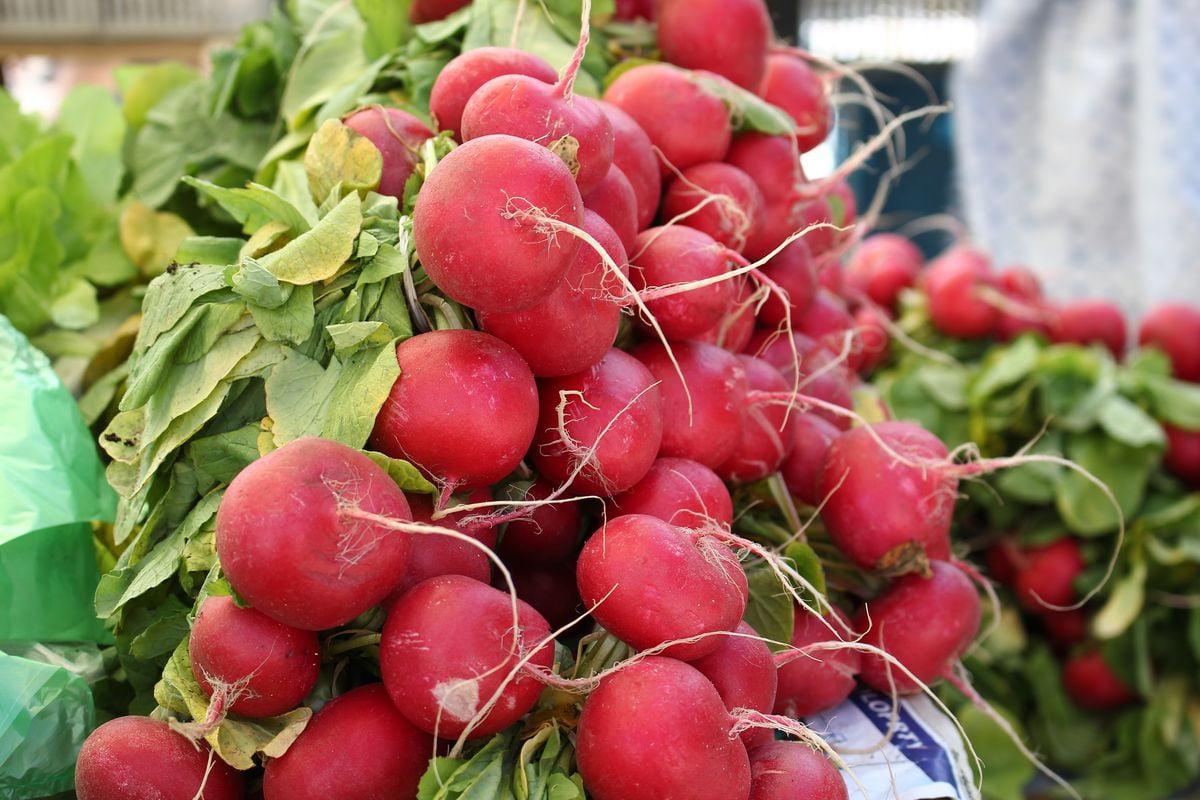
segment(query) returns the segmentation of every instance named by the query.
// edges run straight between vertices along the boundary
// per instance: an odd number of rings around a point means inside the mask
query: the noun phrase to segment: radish
[[[801,152],[808,152],[823,142],[828,136],[832,123],[832,112],[822,78],[801,59],[789,55],[777,54],[768,57],[764,76],[757,92],[769,103],[784,110],[797,124],[796,139]]]
[[[896,580],[878,597],[866,605],[855,617],[854,628],[865,632],[861,641],[885,651],[911,672],[917,681],[927,685],[948,674],[954,661],[963,653],[978,631],[981,617],[981,605],[977,594],[969,579],[956,567],[944,561],[933,561],[930,565],[930,576],[907,575]],[[865,683],[879,691],[889,694],[893,684],[897,693],[908,694],[921,690],[919,684],[880,656],[868,653],[863,658],[861,677]]]
[[[583,223],[583,203],[574,178],[562,160],[540,145],[513,136],[495,135],[474,139],[453,150],[429,173],[417,197],[413,220],[414,241],[421,264],[434,283],[453,299],[478,310],[515,311],[531,307],[548,296],[561,281],[580,243],[576,238],[559,234],[547,220],[579,226]]]
[[[819,481],[823,461],[831,443],[842,433],[837,426],[815,413],[792,414],[792,449],[781,465],[780,472],[790,493],[801,502],[811,506],[818,506],[822,499]]]
[[[400,582],[385,605],[388,609],[409,589],[429,578],[448,574],[463,575],[485,583],[491,580],[491,562],[483,550],[459,539],[438,535],[422,535],[412,548],[408,566]],[[430,525],[436,525],[458,531],[478,539],[475,528],[456,524],[452,518],[433,520],[433,502],[427,496],[408,495],[413,521]]]
[[[1185,304],[1168,303],[1157,306],[1145,316],[1139,329],[1138,340],[1140,345],[1157,347],[1171,360],[1174,375],[1181,380],[1200,383],[1200,309]]]
[[[571,563],[561,563],[554,565],[530,564],[515,564],[510,567],[512,579],[518,596],[546,619],[549,625],[557,630],[569,624],[581,614],[581,602]]]
[[[1078,542],[1074,537],[1066,536],[1050,544],[1024,549],[1022,563],[1015,577],[1015,589],[1018,601],[1027,611],[1038,612],[1049,610],[1047,606],[1065,606],[1074,603],[1078,597],[1074,584],[1086,567]]]
[[[839,643],[840,638],[853,642],[849,621],[839,609],[834,608],[831,615],[837,619],[821,618],[804,608],[796,607],[790,643],[795,650],[786,650],[773,656],[778,667],[778,684],[774,712],[798,719],[832,709],[846,699],[855,686],[855,677],[862,668],[862,656],[857,650],[828,648],[821,646]]]
[[[1043,610],[1039,616],[1043,626],[1050,638],[1052,644],[1061,650],[1069,648],[1081,643],[1087,639],[1089,628],[1089,618],[1082,610],[1078,609],[1065,611]]]
[[[924,263],[924,257],[920,249],[907,238],[894,233],[879,233],[866,238],[858,248],[847,265],[846,280],[851,291],[861,294],[874,303],[886,309],[895,310],[900,291],[915,285],[916,279]]]
[[[200,607],[189,636],[189,650],[194,676],[204,692],[213,698],[212,704],[219,707],[216,713],[230,712],[249,717],[267,717],[282,714],[299,706],[315,685],[320,669],[320,651],[317,634],[285,625],[252,608],[239,608],[229,596],[208,596]]]
[[[573,555],[579,542],[582,517],[578,502],[537,505],[526,517],[512,520],[508,524],[498,551],[507,564],[550,565],[561,563]],[[525,492],[524,500],[547,500],[555,488],[539,477]]]
[[[537,387],[529,368],[514,348],[490,334],[464,330],[440,330],[412,337],[397,345],[397,358],[402,371],[378,415],[370,439],[371,447],[394,457],[411,461],[433,479],[448,486],[477,487],[497,482],[516,468],[533,438],[537,417]]]
[[[539,473],[558,484],[569,483],[577,493],[611,496],[632,487],[648,472],[659,450],[663,432],[663,400],[653,374],[634,357],[614,348],[596,365],[573,375],[543,381],[540,387],[540,412],[531,457]]]
[[[758,300],[756,294],[752,292],[746,279],[740,277],[732,280],[734,296],[730,307],[714,327],[695,337],[697,341],[715,345],[732,353],[742,352],[753,336],[755,324],[755,311]]]
[[[698,670],[714,685],[726,707],[731,713],[738,709],[749,709],[770,714],[775,702],[778,677],[771,651],[750,625],[743,621],[736,627],[736,633],[743,635],[725,637],[718,647],[710,653],[689,663]],[[742,742],[748,748],[769,742],[774,737],[769,729],[758,727],[745,730],[739,734]]]
[[[512,346],[527,363],[536,377],[556,377],[571,374],[589,368],[603,358],[615,341],[620,323],[621,309],[612,297],[615,279],[608,271],[599,254],[589,246],[581,246],[568,267],[564,280],[543,300],[526,310],[509,312],[479,310],[476,315],[481,328]],[[617,265],[624,267],[627,260],[626,251],[614,230],[595,212],[586,209],[581,229],[594,238]]]
[[[613,498],[609,504],[609,515],[642,514],[653,516],[680,527],[700,529],[714,525],[730,527],[733,519],[732,500],[728,490],[714,471],[694,461],[678,458],[660,458],[655,461],[650,470],[635,486]]]
[[[585,606],[601,626],[637,650],[660,646],[665,642],[735,629],[744,614],[748,598],[747,578],[735,554],[718,539],[699,531],[688,531],[649,515],[631,514],[610,519],[586,541],[576,566],[577,584]],[[663,654],[690,660],[718,650],[724,637],[710,635],[695,642],[671,645]]]
[[[1012,537],[1006,536],[997,541],[988,548],[985,554],[985,561],[988,576],[1002,585],[1012,585],[1015,581],[1018,573],[1024,564],[1025,556]]]
[[[1023,300],[1010,293],[1006,293],[1008,299],[1014,302],[1015,306],[1012,310],[1002,310],[996,327],[996,337],[1003,341],[1010,341],[1025,333],[1035,333],[1049,342],[1058,312],[1050,302],[1042,299]]]
[[[818,491],[825,502],[820,514],[835,545],[859,567],[888,574],[903,574],[911,571],[926,572],[928,559],[949,559],[949,536],[958,478],[946,470],[948,453],[943,443],[934,435],[914,423],[889,421],[845,431],[830,445],[823,462]],[[891,452],[880,445],[877,436]]]
[[[660,0],[657,4],[657,42],[665,60],[688,69],[707,70],[718,74],[751,91],[757,89],[766,70],[766,51],[772,35],[771,21],[764,0]]]
[[[106,722],[90,733],[79,751],[75,767],[75,796],[81,800],[239,800],[246,795],[242,775],[213,754],[206,742],[193,742],[173,730],[164,722],[142,716],[123,716]]]
[[[1053,342],[1069,342],[1081,344],[1099,343],[1106,347],[1116,359],[1120,360],[1125,352],[1127,337],[1125,318],[1117,305],[1105,300],[1079,300],[1062,305],[1050,327],[1050,336]]]
[[[723,160],[731,140],[732,128],[725,105],[720,99],[703,88],[688,72],[666,64],[644,64],[623,72],[606,90],[604,99],[625,112],[640,125],[666,162],[660,165],[661,176],[666,177],[671,174],[668,164],[680,170],[705,162]]]
[[[835,362],[837,358],[828,349],[801,333],[793,333],[790,337],[777,335],[774,331],[760,331],[751,340],[745,350],[771,364],[782,372],[790,387],[796,378],[804,395],[848,409],[853,405],[851,390],[855,378],[847,368]],[[812,411],[843,430],[849,427],[849,418],[818,407]],[[797,376],[797,360],[799,364],[799,375]]]
[[[749,750],[752,784],[749,800],[848,800],[847,788],[837,768],[822,754],[806,743],[793,741],[775,741]]]
[[[750,483],[763,479],[777,471],[791,449],[794,439],[792,420],[787,408],[779,404],[750,403],[747,408],[741,436],[732,455],[716,468],[717,474],[734,483]],[[790,389],[779,370],[761,359],[742,354],[736,357],[741,364],[746,375],[748,389],[753,392],[785,393]]]
[[[410,21],[419,24],[443,19],[456,11],[469,5],[470,0],[413,0],[409,13]]]
[[[714,469],[732,456],[740,440],[746,412],[747,381],[744,369],[735,356],[715,346],[695,341],[673,343],[674,355],[686,386],[682,383],[667,349],[660,343],[645,343],[630,350],[631,354],[643,363],[660,383],[664,423],[660,455],[691,459]]]
[[[1033,300],[1042,298],[1043,290],[1039,278],[1029,267],[1021,265],[1012,265],[1001,270],[997,276],[1000,288],[1009,295],[1024,300]]]
[[[441,130],[449,130],[458,138],[461,127],[463,110],[471,96],[482,86],[492,79],[504,75],[524,75],[551,85],[558,79],[553,67],[538,56],[518,49],[499,47],[480,47],[465,51],[450,61],[440,72],[434,82],[429,100],[430,112]]]
[[[1200,488],[1200,431],[1189,431],[1169,425],[1164,425],[1167,441],[1167,446],[1163,458],[1163,463],[1166,469],[1193,487]]]
[[[306,630],[320,630],[344,624],[384,599],[400,579],[409,560],[409,536],[344,513],[351,509],[406,521],[411,519],[408,502],[387,473],[361,453],[334,441],[302,437],[254,461],[234,478],[221,501],[216,518],[216,549],[225,575],[238,594],[262,613],[283,624]]]
[[[924,288],[928,297],[930,318],[937,329],[950,336],[966,339],[983,338],[994,334],[1001,312],[994,304],[980,296],[981,290],[993,283],[989,259],[977,250],[959,246],[942,255],[931,263],[924,274]]]
[[[815,266],[809,247],[802,238],[789,244],[759,270],[760,274],[784,291],[787,297],[787,307],[777,292],[769,293],[758,315],[764,325],[777,327],[784,325],[790,311],[790,319],[793,327],[798,323],[810,306],[816,293],[816,275]]]
[[[1088,710],[1107,711],[1136,702],[1140,697],[1116,675],[1100,651],[1094,650],[1076,655],[1065,662],[1062,669],[1063,684],[1068,694],[1077,705]]]
[[[888,330],[883,321],[888,318],[888,311],[880,307],[862,306],[854,313],[856,354],[860,374],[867,375],[887,358],[890,338]]]
[[[631,21],[637,19],[654,20],[654,0],[616,0],[616,7],[613,19],[625,21]]]
[[[383,168],[377,191],[381,194],[399,198],[403,197],[405,185],[417,162],[417,147],[435,134],[420,119],[405,111],[376,105],[360,109],[345,118],[344,124],[373,143],[381,153]]]
[[[263,780],[263,800],[316,800],[320,798],[353,798],[386,797],[401,800],[415,800],[419,781],[434,753],[434,742],[431,736],[415,727],[393,705],[383,684],[373,683],[351,690],[326,703],[312,718],[303,732],[283,755],[268,761]]]
[[[543,686],[528,674],[510,678],[509,672],[520,669],[518,661],[524,658],[532,666],[550,669],[555,648],[547,621],[527,603],[517,600],[516,621],[508,594],[465,576],[449,575],[428,579],[403,595],[393,607],[382,632],[380,667],[385,686],[397,708],[413,725],[434,736],[478,738],[489,736],[513,724],[533,706]],[[498,701],[491,703],[496,692],[500,691]]]
[[[808,309],[797,321],[795,328],[798,332],[806,335],[836,354],[841,353],[847,346],[847,334],[853,335],[855,326],[854,319],[841,298],[827,289],[821,288],[816,292]],[[861,361],[861,347],[852,339],[846,362],[851,369],[857,372]]]
[[[722,280],[686,291],[655,298],[654,292],[656,288],[720,277],[728,271],[729,261],[728,250],[702,231],[679,225],[651,228],[638,235],[633,251],[630,275],[631,282],[643,295],[646,307],[665,335],[672,340],[692,338],[715,327],[732,302],[735,288],[729,280]],[[649,328],[649,321],[642,320],[643,327]]]
[[[669,658],[651,656],[605,676],[586,701],[578,725],[576,757],[589,797],[595,800],[735,800],[748,797],[750,782],[749,760],[742,742],[729,736],[730,720],[719,693],[704,675],[688,664]]]
[[[623,110],[605,101],[600,101],[599,105],[609,119],[614,138],[614,151],[613,162],[628,179],[637,199],[637,229],[642,230],[649,226],[656,215],[661,194],[662,173],[650,139],[639,123]]]
[[[622,170],[614,164],[598,185],[584,197],[585,208],[594,211],[606,221],[617,235],[626,251],[632,250],[639,229],[637,197],[632,185]]]
[[[764,202],[760,191],[752,179],[738,168],[724,162],[707,162],[687,168],[667,187],[663,202],[663,217],[668,220],[680,217],[683,225],[702,231],[721,244],[740,253],[744,250],[750,232],[761,224]]]

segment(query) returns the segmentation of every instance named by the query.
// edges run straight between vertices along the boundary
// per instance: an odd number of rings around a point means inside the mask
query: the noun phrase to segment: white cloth
[[[957,69],[950,92],[957,108],[955,123],[961,199],[975,242],[993,254],[999,266],[1023,262],[1041,274],[1051,298],[1107,297],[1136,317],[1166,299],[1200,303],[1200,0],[987,0],[981,4],[980,49]]]

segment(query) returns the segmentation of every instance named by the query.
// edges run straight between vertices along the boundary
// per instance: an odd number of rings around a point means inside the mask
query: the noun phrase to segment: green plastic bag
[[[110,638],[95,614],[93,598],[99,577],[91,525],[93,520],[112,520],[116,497],[106,483],[96,447],[72,396],[67,392],[45,356],[31,346],[4,317],[0,315],[0,652],[0,797],[23,800],[69,790],[73,784],[74,763],[79,747],[96,720],[87,677],[99,656],[97,646]]]

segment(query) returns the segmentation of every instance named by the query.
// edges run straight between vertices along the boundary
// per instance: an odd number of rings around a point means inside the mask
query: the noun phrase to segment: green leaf
[[[314,197],[323,200],[335,186],[341,185],[344,191],[350,192],[371,190],[378,186],[382,174],[383,160],[380,151],[370,140],[351,129],[335,118],[324,122],[310,141],[303,161],[310,189]]]
[[[758,633],[766,639],[784,644],[767,644],[774,652],[781,649],[791,640],[794,618],[794,605],[792,599],[777,576],[765,563],[759,562],[749,566],[745,569],[749,588],[749,599],[744,619]]]
[[[378,321],[364,321],[362,322],[344,323],[329,325],[326,328],[338,357],[342,358],[350,355],[364,347],[379,346],[393,342],[395,338],[386,324]]]
[[[99,86],[81,85],[73,89],[63,101],[59,111],[57,126],[60,130],[72,134],[75,139],[72,149],[72,156],[93,196],[99,203],[110,204],[115,201],[124,170],[121,153],[126,128],[125,121],[110,93]]]
[[[356,26],[346,27],[328,34],[321,32],[308,36],[290,71],[281,102],[280,114],[290,130],[297,130],[312,111],[325,102],[342,86],[353,81],[367,64],[362,44],[365,31],[360,20]]]
[[[267,411],[274,422],[272,434],[275,445],[280,447],[298,438],[320,435],[327,415],[332,394],[341,374],[341,365],[334,360],[327,370],[319,363],[295,351],[288,351],[286,359],[272,369],[265,383]]]
[[[967,386],[968,376],[966,371],[959,367],[931,363],[922,365],[915,370],[915,377],[931,399],[947,410],[960,411],[967,409]]]
[[[294,345],[300,345],[311,337],[314,326],[315,312],[313,302],[313,285],[292,286],[287,299],[281,306],[268,308],[249,303],[248,307],[263,337],[269,341],[290,343]]]
[[[1172,425],[1189,430],[1200,430],[1200,385],[1193,384],[1158,376],[1148,375],[1143,377],[1141,383],[1149,395],[1152,408],[1157,417]]]
[[[1025,800],[1024,789],[1036,773],[1034,766],[993,719],[973,705],[968,704],[960,707],[955,711],[955,716],[964,729],[967,738],[986,766],[982,788],[984,800]],[[1000,714],[1013,728],[1019,737],[1026,738],[1021,723],[1013,714],[993,703],[993,710]]]
[[[395,50],[412,36],[412,26],[409,20],[411,0],[354,0],[354,6],[366,24],[366,32],[364,47],[368,58],[377,58]]]
[[[753,131],[773,135],[788,135],[796,132],[795,122],[787,113],[747,90],[723,78],[712,73],[687,72],[690,79],[710,94],[722,100],[729,110],[735,129],[739,131]]]
[[[1108,599],[1092,622],[1092,631],[1100,639],[1112,639],[1126,631],[1142,611],[1144,606],[1147,569],[1143,559],[1138,558],[1134,562],[1133,567],[1128,574],[1116,582]]]
[[[1112,438],[1133,447],[1154,446],[1161,447],[1165,445],[1165,435],[1161,426],[1137,405],[1120,395],[1114,394],[1105,399],[1101,405],[1097,417],[1097,422]]]
[[[133,128],[139,128],[145,123],[151,109],[177,88],[187,84],[199,81],[201,76],[194,69],[179,62],[165,61],[150,66],[126,65],[118,68],[115,73],[123,98],[123,112],[126,120]]]
[[[426,479],[414,465],[407,461],[390,457],[384,454],[372,451],[363,451],[365,455],[387,472],[400,489],[406,492],[429,494],[436,494],[438,490],[435,485]]]
[[[1110,489],[1126,519],[1132,518],[1142,501],[1150,472],[1158,460],[1158,450],[1154,448],[1134,448],[1098,433],[1067,435],[1065,456],[1090,473]],[[1119,520],[1117,511],[1099,488],[1076,471],[1063,469],[1056,488],[1056,505],[1064,521],[1072,531],[1086,535],[1093,535],[1116,530]]]
[[[298,209],[271,189],[256,183],[250,183],[246,188],[226,188],[187,175],[183,180],[198,191],[214,200],[238,222],[242,224],[244,233],[252,234],[269,222],[281,223],[290,231],[298,234],[309,230],[310,223]]]
[[[226,288],[224,268],[201,264],[197,266],[184,266],[159,276],[150,283],[143,303],[144,313],[135,344],[135,352],[144,353],[154,344],[160,336],[170,331],[183,320],[196,301],[205,295]],[[134,405],[142,405],[146,398],[142,397]]]
[[[207,479],[214,483],[227,484],[243,469],[259,457],[257,440],[262,428],[255,424],[241,427],[232,431],[193,440],[188,446],[188,454],[195,467],[198,477]]]
[[[326,280],[335,276],[351,256],[362,222],[360,201],[357,195],[349,194],[313,228],[280,249],[263,257],[260,264],[281,280],[296,284],[307,284]]]
[[[240,251],[245,240],[234,238],[206,236],[191,236],[184,239],[176,252],[176,261],[181,264],[193,264],[226,266],[238,263]]]
[[[273,309],[283,305],[291,295],[292,284],[281,284],[278,278],[264,267],[255,259],[247,257],[242,260],[240,265],[229,273],[229,283],[237,294],[263,309]]]
[[[1002,471],[994,476],[994,481],[997,489],[1008,498],[1022,503],[1041,505],[1053,502],[1056,495],[1056,488],[1062,468],[1054,464],[1034,462]],[[1033,455],[1060,454],[1063,446],[1063,438],[1060,432],[1052,430],[1048,432],[1030,447],[1028,452]]]
[[[81,278],[75,278],[68,281],[66,286],[54,299],[50,306],[51,321],[57,326],[71,330],[81,330],[90,326],[97,322],[100,316],[100,312],[95,286]]]
[[[313,200],[304,164],[298,160],[282,160],[276,166],[273,190],[281,197],[287,201],[303,215],[310,227],[318,221],[319,215],[317,206]]]
[[[1026,378],[1039,365],[1040,349],[1036,341],[1029,337],[1020,337],[1006,348],[995,350],[986,357],[972,380],[968,394],[971,402],[977,404],[982,403],[999,391],[1013,386]]]

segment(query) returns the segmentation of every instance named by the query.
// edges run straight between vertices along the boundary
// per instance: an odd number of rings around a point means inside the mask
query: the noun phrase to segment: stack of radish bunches
[[[801,53],[774,46],[763,0],[661,0],[656,10],[657,61],[620,64],[598,100],[574,91],[588,32],[561,71],[532,53],[496,46],[465,49],[436,75],[425,118],[379,103],[321,122],[302,159],[280,165],[272,187],[190,182],[241,224],[246,237],[193,236],[150,290],[118,407],[101,438],[122,503],[115,539],[127,545],[99,592],[132,683],[141,655],[169,654],[145,714],[108,721],[85,742],[76,773],[80,800],[141,797],[223,800],[258,791],[268,800],[319,798],[591,797],[600,800],[823,800],[848,796],[841,758],[799,719],[838,706],[859,682],[891,696],[924,692],[945,677],[964,685],[957,663],[980,629],[981,600],[949,537],[960,482],[992,467],[953,459],[941,440],[917,423],[891,419],[858,378],[884,356],[891,323],[875,277],[841,269],[862,235],[843,168],[826,180],[806,180],[798,157],[826,138],[831,120],[826,80]],[[413,20],[430,24],[464,3],[413,4]],[[956,277],[953,314],[981,316]],[[770,120],[782,133],[745,130],[746,117]]]

